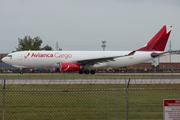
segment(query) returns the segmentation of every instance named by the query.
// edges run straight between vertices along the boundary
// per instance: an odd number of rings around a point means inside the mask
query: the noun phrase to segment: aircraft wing
[[[115,58],[123,57],[128,56],[130,56],[134,54],[136,52],[134,51],[126,55],[117,56],[107,57],[95,58],[89,59],[85,59],[74,61],[72,61],[78,64],[87,64],[92,65],[102,62],[100,63],[105,62],[114,61]]]

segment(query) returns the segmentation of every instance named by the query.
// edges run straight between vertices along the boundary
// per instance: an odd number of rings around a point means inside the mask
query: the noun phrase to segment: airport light
[[[102,41],[103,45],[102,43],[103,51],[105,51],[106,44],[105,46],[106,41],[104,40]]]

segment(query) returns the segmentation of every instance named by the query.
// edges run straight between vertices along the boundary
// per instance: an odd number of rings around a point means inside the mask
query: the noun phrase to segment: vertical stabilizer
[[[172,29],[172,26],[170,25],[164,25],[154,37],[143,47],[135,51],[164,51],[165,48],[170,34]]]

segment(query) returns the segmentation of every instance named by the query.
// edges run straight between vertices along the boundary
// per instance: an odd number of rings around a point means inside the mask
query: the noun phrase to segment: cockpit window
[[[12,55],[7,55],[7,57],[12,57]]]

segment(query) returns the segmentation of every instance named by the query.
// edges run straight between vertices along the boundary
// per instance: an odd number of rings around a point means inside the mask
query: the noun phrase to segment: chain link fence
[[[103,119],[109,120],[130,119],[134,120],[145,119],[152,120],[156,119],[163,120],[163,99],[180,99],[180,82],[179,77],[157,78],[157,76],[153,77],[147,78],[140,77],[136,78],[135,77],[128,79],[124,77],[118,78],[115,76],[109,77],[105,76],[100,78],[86,77],[57,77],[54,75],[51,77],[41,77],[39,78],[29,75],[23,78],[21,77],[10,77],[6,74],[6,78],[0,78],[7,82],[4,87],[2,83],[1,90],[0,90],[2,94],[0,96],[2,104],[0,104],[2,116],[2,119],[11,120],[30,120],[34,119],[43,120],[59,120],[63,119],[72,120],[87,120],[92,119],[105,120]],[[128,87],[128,80],[130,80]]]

